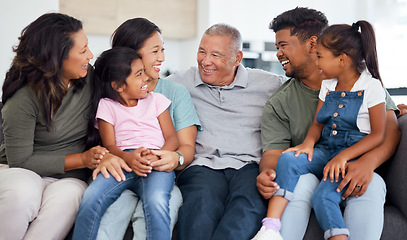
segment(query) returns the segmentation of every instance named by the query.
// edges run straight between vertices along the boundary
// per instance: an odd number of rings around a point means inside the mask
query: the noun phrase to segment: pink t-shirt
[[[144,147],[152,149],[161,149],[161,148],[165,142],[165,140],[157,117],[167,109],[171,102],[170,100],[160,93],[150,92],[147,97],[139,100],[137,106],[131,107],[126,107],[116,101],[106,98],[100,99],[96,115],[96,119],[101,119],[113,125],[114,127],[116,146],[123,150],[126,149],[135,149],[143,146]]]

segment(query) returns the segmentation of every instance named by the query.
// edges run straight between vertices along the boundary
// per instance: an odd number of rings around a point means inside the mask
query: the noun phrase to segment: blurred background
[[[41,15],[48,12],[62,12],[73,16],[83,21],[85,31],[88,35],[90,48],[95,55],[93,62],[99,54],[110,47],[110,37],[114,30],[125,20],[136,17],[145,17],[158,25],[161,29],[163,34],[166,59],[162,66],[161,71],[162,76],[178,71],[187,69],[191,66],[196,66],[196,54],[200,39],[204,31],[214,23],[227,23],[239,29],[243,38],[244,66],[259,68],[279,74],[284,75],[282,68],[275,56],[275,35],[268,27],[271,20],[281,13],[297,6],[314,8],[326,14],[330,24],[346,23],[351,24],[359,20],[367,20],[375,27],[379,61],[379,66],[384,84],[389,91],[396,103],[407,103],[407,78],[404,71],[407,67],[407,0],[290,0],[286,1],[264,0],[114,0],[0,0],[0,83],[2,83],[13,58],[12,47],[16,45],[22,29]]]

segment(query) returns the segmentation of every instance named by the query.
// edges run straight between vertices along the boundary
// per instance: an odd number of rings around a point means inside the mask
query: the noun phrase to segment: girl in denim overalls
[[[293,197],[293,192],[300,175],[312,173],[322,180],[312,197],[312,204],[318,220],[324,232],[325,239],[348,239],[349,232],[345,225],[339,205],[342,201],[341,197],[345,189],[337,193],[337,188],[345,174],[347,162],[356,160],[359,156],[378,146],[383,142],[385,133],[385,94],[378,69],[374,31],[371,25],[365,21],[359,21],[351,26],[347,25],[334,25],[326,29],[319,38],[317,46],[318,64],[324,79],[319,95],[320,99],[314,120],[303,143],[295,147],[289,148],[280,156],[276,169],[277,176],[276,181],[280,188],[270,200],[267,215],[263,222],[263,226],[254,239],[282,239],[279,230],[281,225],[280,220],[286,206]],[[366,188],[368,186],[356,186],[356,189]]]

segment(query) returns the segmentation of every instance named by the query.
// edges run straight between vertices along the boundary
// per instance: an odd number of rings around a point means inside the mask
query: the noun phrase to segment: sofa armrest
[[[407,173],[407,114],[402,116],[398,120],[401,132],[401,139],[398,147],[395,154],[391,160],[387,170],[386,180],[387,188],[387,200],[401,211],[404,216],[407,217],[407,183],[406,179]]]

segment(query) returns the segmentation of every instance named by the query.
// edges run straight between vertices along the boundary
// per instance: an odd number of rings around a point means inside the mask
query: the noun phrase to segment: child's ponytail
[[[362,20],[355,23],[351,26],[346,24],[332,25],[324,30],[318,40],[318,44],[320,44],[331,51],[335,57],[343,53],[349,56],[352,60],[357,71],[361,73],[367,68],[373,77],[381,81],[381,79],[378,67],[378,61],[376,47],[376,42],[374,30],[371,24]]]
[[[352,27],[358,31],[360,25],[361,44],[363,52],[363,56],[365,60],[366,64],[366,66],[373,77],[382,81],[381,78],[379,71],[378,64],[378,60],[376,46],[376,41],[375,34],[374,30],[372,26],[369,22],[361,20],[353,24]]]

